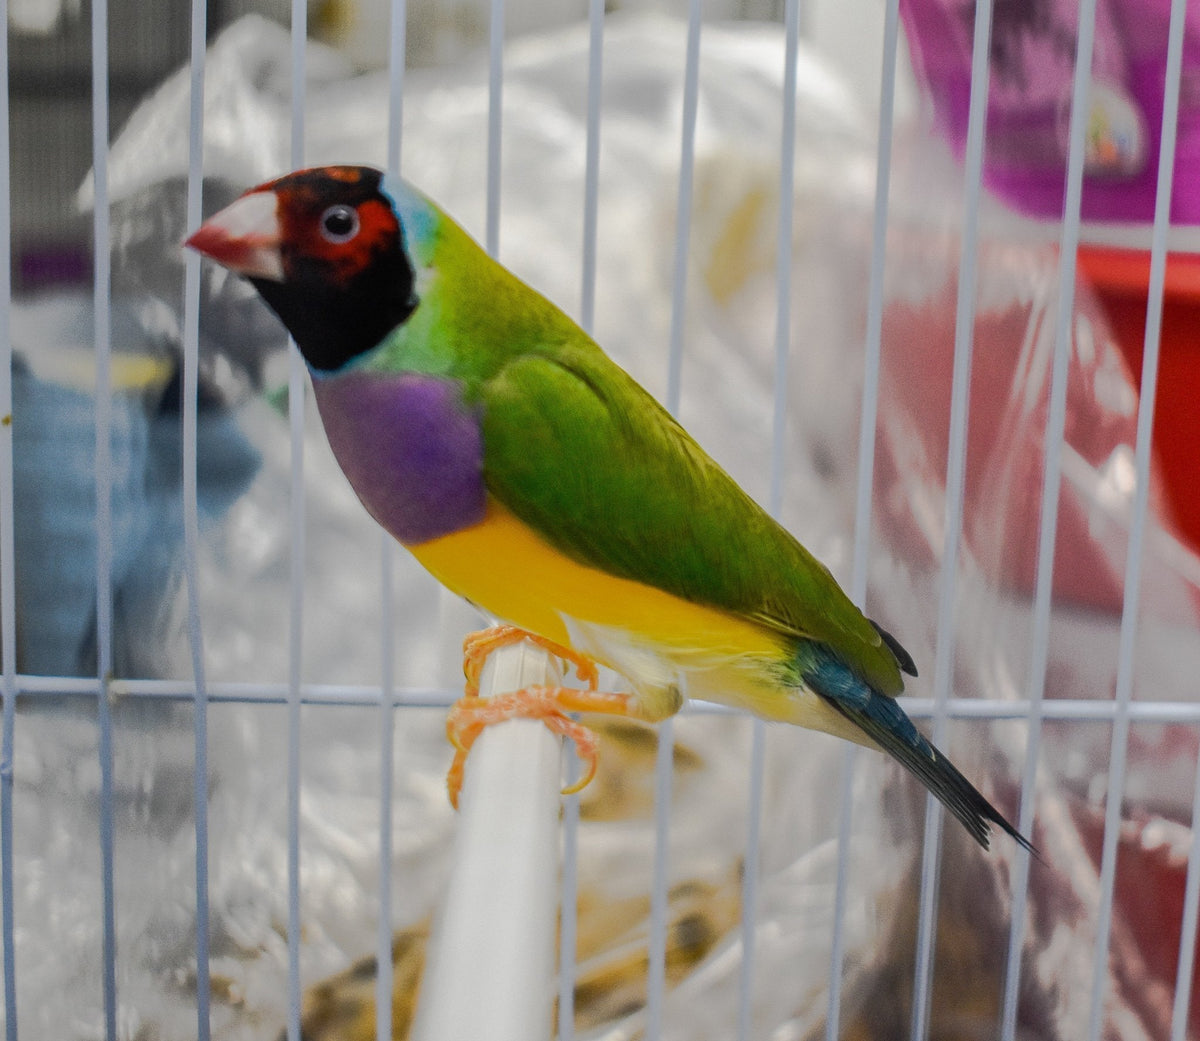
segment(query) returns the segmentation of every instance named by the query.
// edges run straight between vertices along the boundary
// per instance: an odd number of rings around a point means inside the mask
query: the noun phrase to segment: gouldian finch
[[[587,735],[567,716],[570,710],[600,710],[656,722],[672,715],[689,696],[724,703],[769,719],[811,727],[887,752],[918,777],[985,848],[992,823],[1027,847],[1027,841],[913,724],[895,699],[915,664],[897,640],[862,614],[823,565],[740,488],[658,403],[565,314],[491,258],[430,199],[400,179],[363,166],[338,166],[297,171],[250,190],[201,226],[185,244],[249,280],[292,335],[310,370],[315,400],[334,454],[367,510],[443,584],[512,628],[470,643],[474,663],[497,642],[528,633],[579,665],[590,689],[543,688],[465,705],[452,728],[461,747],[497,717],[528,714],[585,743]],[[632,692],[611,695],[595,690],[595,661],[624,676]]]

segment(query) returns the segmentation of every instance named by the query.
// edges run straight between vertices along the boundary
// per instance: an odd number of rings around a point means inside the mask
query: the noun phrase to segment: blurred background
[[[14,191],[23,202],[13,213],[15,287],[30,290],[86,278],[90,268],[89,231],[73,205],[74,194],[91,165],[91,61],[90,6],[73,0],[15,0],[9,5],[12,172]],[[190,7],[182,2],[158,4],[151,10],[131,0],[117,0],[109,6],[110,37],[109,80],[111,124],[118,130],[145,95],[188,59]],[[414,0],[408,6],[406,62],[415,69],[453,64],[486,45],[490,18],[488,0]],[[804,4],[805,35],[821,39],[823,48],[837,56],[843,74],[878,95],[879,62],[870,60],[881,48],[882,5],[823,4]],[[309,5],[309,37],[332,45],[356,70],[383,69],[388,59],[390,3],[332,0]],[[510,0],[505,9],[505,35],[510,39],[583,21],[587,14],[587,0],[544,3],[534,0]],[[246,14],[255,13],[287,26],[291,5],[285,0],[222,0],[208,4],[209,37]],[[736,19],[782,23],[783,0],[722,0],[705,4],[705,19]],[[606,9],[686,16],[686,0],[628,0],[606,4]]]

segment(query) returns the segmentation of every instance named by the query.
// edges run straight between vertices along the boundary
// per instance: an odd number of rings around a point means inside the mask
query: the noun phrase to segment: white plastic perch
[[[477,741],[468,760],[460,802],[460,819],[445,903],[436,919],[417,1007],[413,1041],[534,1041],[551,1038],[558,876],[561,741],[540,722],[518,719],[487,727]],[[500,648],[486,661],[481,680],[482,697],[560,682],[557,662],[536,645],[526,642]]]

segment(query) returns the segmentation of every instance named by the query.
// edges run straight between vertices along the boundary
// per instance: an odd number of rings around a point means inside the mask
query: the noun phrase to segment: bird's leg
[[[514,718],[528,718],[542,721],[552,732],[574,741],[578,755],[587,767],[581,779],[562,791],[564,795],[581,791],[595,777],[598,761],[598,740],[590,729],[570,718],[568,711],[594,712],[637,717],[636,703],[631,695],[597,691],[598,669],[594,661],[554,642],[513,626],[502,625],[469,634],[464,641],[464,674],[466,679],[464,697],[453,705],[447,719],[447,737],[457,750],[446,779],[451,804],[457,808],[467,756],[472,745],[486,726]],[[527,639],[574,667],[579,678],[588,685],[586,690],[552,686],[537,686],[484,699],[479,697],[479,684],[484,662],[494,650]]]

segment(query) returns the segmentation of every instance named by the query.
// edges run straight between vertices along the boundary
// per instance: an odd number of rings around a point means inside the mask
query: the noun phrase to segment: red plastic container
[[[1001,587],[1027,595],[1035,586],[1051,365],[1056,322],[1057,249],[1051,244],[1014,243],[1001,236],[987,239],[980,251],[966,448],[963,523],[965,546],[984,575]],[[1065,438],[1071,449],[1073,477],[1065,474],[1060,496],[1053,590],[1059,600],[1110,613],[1121,611],[1125,566],[1124,514],[1088,482],[1119,478],[1118,455],[1128,458],[1135,440],[1147,278],[1126,253],[1090,250],[1076,287],[1071,350],[1067,373]],[[898,256],[925,259],[915,285],[893,295],[884,311],[881,416],[876,488],[881,522],[897,552],[913,563],[935,564],[941,547],[940,514],[947,458],[955,339],[957,250],[951,241],[917,232],[897,245]],[[1200,346],[1188,338],[1200,335],[1200,263],[1171,266],[1171,289],[1152,467],[1150,507],[1156,521],[1200,551],[1200,430],[1192,419],[1200,412]],[[1101,286],[1091,284],[1091,265],[1103,267]]]
[[[1153,434],[1153,444],[1163,479],[1163,490],[1180,535],[1194,551],[1200,552],[1200,254],[1172,253],[1167,260]],[[1144,349],[1150,266],[1149,251],[1084,245],[1078,252],[1079,266],[1092,282],[1117,342],[1140,389]]]

